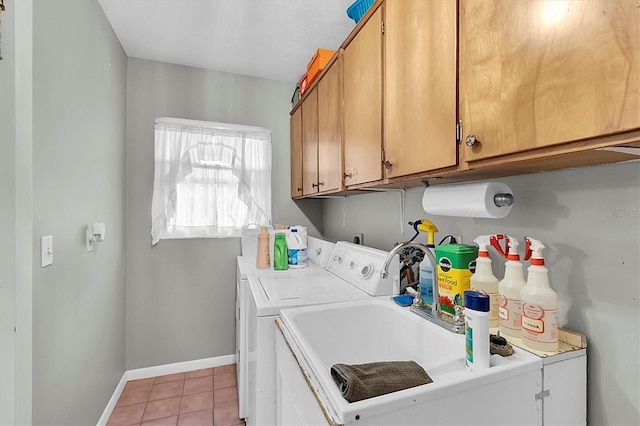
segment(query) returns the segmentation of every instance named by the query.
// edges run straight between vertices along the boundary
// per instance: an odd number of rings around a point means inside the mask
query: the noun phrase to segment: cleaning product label
[[[521,323],[523,340],[529,339],[535,342],[542,343],[551,343],[556,342],[558,338],[557,323],[557,309],[545,309],[538,305],[534,304],[524,304],[522,308]]]
[[[297,229],[291,229],[290,234],[286,238],[288,253],[288,266],[291,268],[302,268],[307,266],[307,250],[306,237],[300,234]]]
[[[436,247],[436,258],[438,265],[438,279],[439,301],[442,311],[454,315],[455,313],[454,305],[463,306],[463,292],[470,289],[470,278],[475,271],[475,260],[477,256],[478,247],[458,244],[450,244],[448,245],[441,245]]]
[[[498,297],[499,295],[496,291],[495,293],[491,292],[492,293],[487,293],[490,297],[490,326],[498,326],[499,322],[499,304]]]
[[[419,285],[420,293],[420,297],[422,301],[423,305],[433,305],[433,269],[429,266],[423,268],[421,263]]]
[[[296,249],[288,248],[288,265],[293,268],[307,266],[307,252],[306,248],[302,249]]]
[[[521,304],[519,299],[512,299],[508,298],[502,294],[499,294],[498,299],[499,308],[500,326],[506,328],[515,332],[519,332],[521,327]]]
[[[469,325],[467,321],[465,329],[466,343],[466,358],[468,362],[469,363],[473,363],[473,330]]]

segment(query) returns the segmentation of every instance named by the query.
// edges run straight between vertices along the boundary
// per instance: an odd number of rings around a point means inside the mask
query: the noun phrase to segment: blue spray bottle
[[[419,282],[420,296],[423,305],[427,305],[431,306],[434,302],[433,297],[433,286],[438,284],[433,281],[433,269],[435,265],[432,265],[431,262],[426,255],[420,264],[419,273]],[[435,236],[435,232],[438,232],[438,228],[431,222],[423,218],[416,227],[419,231],[427,233],[427,249],[431,251],[435,259],[435,245],[434,240]]]

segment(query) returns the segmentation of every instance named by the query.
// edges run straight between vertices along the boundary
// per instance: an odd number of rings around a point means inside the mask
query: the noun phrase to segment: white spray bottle
[[[520,261],[520,257],[517,250],[519,243],[514,237],[507,235],[496,235],[496,238],[492,238],[491,245],[504,257],[508,259],[505,265],[505,274],[503,279],[499,283],[499,294],[498,298],[499,308],[500,334],[505,336],[521,338],[521,290],[526,284],[523,273],[523,265]],[[506,250],[503,251],[498,241],[502,239],[506,241]]]
[[[488,253],[488,248],[492,236],[486,235],[478,236],[474,241],[479,245],[478,257],[476,260],[476,268],[475,272],[470,278],[470,284],[471,290],[482,292],[486,294],[490,297],[489,327],[499,327],[499,314],[498,295],[499,291],[498,284],[498,280],[494,275],[492,271],[491,260]]]
[[[544,266],[545,262],[542,256],[542,251],[545,246],[539,241],[525,236],[526,244],[525,260],[531,259],[531,265],[528,269],[528,276],[526,285],[521,291],[522,314],[521,319],[521,336],[524,344],[531,348],[547,352],[558,351],[557,299],[557,294],[550,286],[548,276],[548,269]]]

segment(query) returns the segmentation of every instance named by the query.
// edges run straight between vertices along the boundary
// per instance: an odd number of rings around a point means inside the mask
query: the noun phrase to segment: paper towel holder
[[[494,195],[494,204],[498,207],[505,207],[510,206],[513,204],[514,198],[512,194],[508,193],[499,193]]]
[[[499,193],[494,196],[494,204],[498,207],[507,207],[513,205],[514,199],[513,194],[509,193]],[[429,179],[420,180],[422,184],[426,190],[430,185]],[[433,177],[432,179],[441,179],[441,177]]]

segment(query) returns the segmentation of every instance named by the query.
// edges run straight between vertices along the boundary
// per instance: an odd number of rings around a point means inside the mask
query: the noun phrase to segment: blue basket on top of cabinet
[[[367,11],[374,2],[374,0],[356,0],[347,10],[347,16],[354,20],[356,24],[357,24]]]

